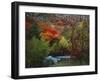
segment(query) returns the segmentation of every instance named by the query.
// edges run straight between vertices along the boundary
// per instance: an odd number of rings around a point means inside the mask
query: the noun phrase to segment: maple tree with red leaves
[[[42,38],[46,40],[51,41],[55,39],[58,39],[60,35],[58,31],[55,29],[50,27],[48,28],[44,28],[44,30],[40,33],[42,34],[40,34]]]

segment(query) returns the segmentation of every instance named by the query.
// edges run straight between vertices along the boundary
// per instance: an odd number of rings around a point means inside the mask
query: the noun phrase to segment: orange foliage
[[[26,21],[25,26],[27,30],[31,28],[32,26],[32,19],[31,19],[27,17],[26,18],[25,23]]]
[[[50,27],[48,28],[44,28],[43,32],[41,32],[40,36],[44,39],[50,41],[54,39],[57,39],[59,36],[59,32],[55,29]]]
[[[30,29],[32,25],[30,22],[26,22],[25,27],[26,25],[26,30]]]
[[[40,28],[45,29],[43,28],[48,28],[49,26],[45,23],[42,21],[37,21],[37,24]]]

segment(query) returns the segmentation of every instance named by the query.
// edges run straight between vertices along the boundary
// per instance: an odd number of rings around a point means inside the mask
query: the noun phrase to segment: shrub
[[[43,40],[39,40],[38,38],[34,37],[30,40],[27,40],[26,43],[26,67],[42,67],[43,65],[43,61],[46,56],[48,56],[49,52],[49,43]]]

